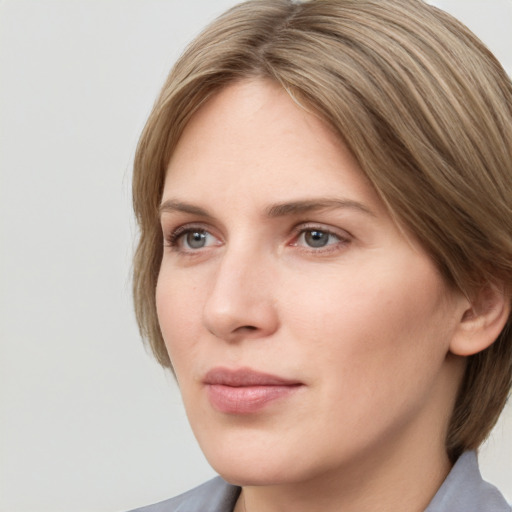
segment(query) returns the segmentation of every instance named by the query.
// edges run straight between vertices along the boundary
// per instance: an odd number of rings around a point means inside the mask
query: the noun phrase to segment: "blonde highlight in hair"
[[[143,337],[147,339],[159,363],[171,368],[156,316],[155,291],[162,254],[162,237],[157,215],[167,166],[185,125],[201,105],[228,83],[253,77],[268,78],[280,84],[293,98],[328,121],[354,154],[360,166],[398,223],[414,234],[438,266],[446,281],[469,296],[488,283],[503,283],[509,297],[512,290],[512,84],[492,54],[466,27],[442,11],[417,0],[313,0],[301,3],[284,0],[252,0],[234,7],[208,27],[188,48],[169,75],[142,134],[136,154],[133,183],[133,203],[141,234],[134,262],[134,293],[136,314]],[[504,330],[489,349],[468,358],[466,371],[447,436],[447,450],[453,460],[465,449],[475,449],[481,444],[498,418],[510,391],[512,374],[512,334],[510,317]]]

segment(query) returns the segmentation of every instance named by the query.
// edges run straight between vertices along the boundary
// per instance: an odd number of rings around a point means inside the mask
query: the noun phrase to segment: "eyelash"
[[[172,231],[166,236],[164,236],[164,242],[167,247],[171,247],[175,250],[179,250],[180,238],[181,238],[190,233],[195,233],[193,232],[202,233],[207,233],[211,234],[209,230],[205,227],[200,225],[185,225],[177,228]]]
[[[352,236],[346,232],[340,233],[321,225],[304,225],[303,223],[293,229],[294,234],[293,241],[286,245],[296,247],[303,251],[314,254],[330,253],[344,249],[350,243]],[[203,247],[197,249],[180,247],[180,239],[191,233],[205,233],[216,238],[211,232],[208,227],[201,225],[184,225],[177,228],[164,237],[164,245],[174,251],[190,255],[199,253]],[[315,247],[309,246],[305,243],[302,245],[298,243],[299,239],[307,234],[316,232],[338,239],[336,243],[329,243],[329,241],[323,246]]]

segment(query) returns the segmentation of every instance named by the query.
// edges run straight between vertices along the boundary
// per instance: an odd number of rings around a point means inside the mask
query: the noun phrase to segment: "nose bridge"
[[[205,303],[203,314],[205,327],[217,337],[230,341],[236,340],[244,337],[263,337],[272,334],[277,327],[277,312],[275,306],[273,285],[271,277],[271,258],[260,249],[249,244],[240,244],[229,246],[228,243],[212,279],[212,285]]]

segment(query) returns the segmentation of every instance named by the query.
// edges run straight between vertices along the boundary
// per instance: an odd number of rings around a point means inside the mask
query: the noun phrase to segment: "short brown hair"
[[[316,0],[298,3],[287,0],[253,0],[237,5],[213,23],[191,44],[172,70],[153,109],[140,140],[136,154],[133,183],[134,208],[141,232],[134,264],[134,291],[136,315],[142,335],[148,340],[158,362],[171,368],[156,316],[155,291],[162,254],[162,237],[157,216],[167,165],[186,123],[203,103],[226,84],[249,77],[264,77],[276,81],[298,102],[326,119],[343,139],[395,219],[414,234],[438,266],[447,282],[469,295],[487,283],[502,283],[510,296],[512,285],[512,83],[496,59],[466,27],[440,10],[417,0]],[[489,348],[468,358],[467,367],[448,431],[447,450],[453,461],[464,450],[477,448],[492,429],[508,397],[512,376],[512,333],[510,317],[503,332]]]

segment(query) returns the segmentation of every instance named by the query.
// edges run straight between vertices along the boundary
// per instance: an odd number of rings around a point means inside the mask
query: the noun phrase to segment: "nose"
[[[203,322],[207,330],[217,337],[229,342],[234,342],[246,339],[264,338],[272,335],[278,328],[279,321],[274,290],[275,282],[268,255],[248,254],[248,251],[231,251],[227,250],[216,268],[216,273],[212,280],[212,285],[204,305],[203,314]]]

